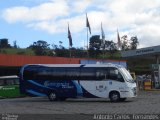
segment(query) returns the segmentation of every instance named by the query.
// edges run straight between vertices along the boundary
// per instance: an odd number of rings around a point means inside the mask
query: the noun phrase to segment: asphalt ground
[[[49,119],[61,119],[59,120],[66,119],[89,119],[100,119],[98,115],[104,115],[106,116],[101,116],[101,118],[106,119],[116,118],[112,116],[115,115],[128,115],[128,119],[131,114],[131,118],[134,118],[133,115],[156,115],[155,117],[160,120],[160,91],[139,91],[137,97],[128,99],[124,102],[120,102],[114,103],[110,102],[109,99],[95,98],[97,99],[90,99],[86,98],[82,99],[68,99],[65,101],[60,101],[50,102],[47,97],[32,97],[18,98],[14,98],[0,99],[0,115],[1,113],[0,120],[5,120],[34,119],[42,119],[42,120],[46,118]]]

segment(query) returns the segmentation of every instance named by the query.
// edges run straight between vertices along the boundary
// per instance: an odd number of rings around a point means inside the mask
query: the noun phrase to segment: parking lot
[[[69,99],[65,101],[61,102],[59,101],[55,102],[51,102],[47,100],[49,99],[47,98],[30,97],[20,98],[0,99],[0,113],[3,114],[9,113],[14,114],[82,114],[80,115],[87,114],[159,114],[160,112],[160,91],[140,91],[137,97],[138,98],[132,98],[128,99],[124,102],[112,103],[108,100],[104,99]]]

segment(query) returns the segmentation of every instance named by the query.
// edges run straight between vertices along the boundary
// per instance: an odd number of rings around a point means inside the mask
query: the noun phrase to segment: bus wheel
[[[118,92],[114,91],[110,93],[109,96],[111,102],[116,102],[120,101],[120,94]]]
[[[50,92],[48,95],[49,100],[52,101],[56,101],[57,100],[57,96],[55,92]]]

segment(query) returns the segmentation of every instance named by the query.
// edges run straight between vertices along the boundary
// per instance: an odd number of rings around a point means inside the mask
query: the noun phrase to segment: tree
[[[89,45],[89,49],[98,50],[100,50],[101,44],[100,36],[99,35],[95,35],[91,37],[90,40]]]
[[[18,48],[16,39],[13,43],[13,48]]]
[[[129,40],[127,35],[125,35],[121,37],[122,43],[122,50],[132,50],[137,49],[138,44],[139,44],[137,36],[134,36],[129,39],[131,40]]]
[[[121,37],[122,46],[122,50],[129,50],[130,48],[128,37],[129,36],[125,35]]]
[[[2,39],[0,39],[0,48],[11,48],[11,46],[8,42],[8,39],[4,38]]]
[[[131,51],[132,50],[137,49],[137,47],[139,43],[137,36],[133,36],[135,37],[131,37],[130,42],[131,40],[130,46]]]
[[[110,41],[105,41],[105,45],[104,48],[105,46],[104,50],[108,50],[112,58],[114,54],[117,50],[117,47],[116,42],[115,44],[112,40]]]
[[[112,40],[110,41],[105,41],[105,47],[104,45],[105,48],[103,49],[108,50],[116,50],[117,49],[116,42],[115,44]]]
[[[53,49],[57,49],[58,47],[59,46],[53,43],[52,46]]]
[[[50,50],[49,46],[51,45],[49,44],[45,41],[41,40],[37,40],[39,41],[33,43],[33,45],[31,45],[27,48],[30,48],[34,51],[36,55],[47,55],[52,56],[53,54],[54,53]]]
[[[65,49],[63,45],[62,46],[63,42],[61,41],[59,41],[59,48],[61,49]]]
[[[93,57],[97,57],[101,52],[100,50],[101,46],[101,40],[99,35],[95,35],[90,38],[89,47],[89,56]]]

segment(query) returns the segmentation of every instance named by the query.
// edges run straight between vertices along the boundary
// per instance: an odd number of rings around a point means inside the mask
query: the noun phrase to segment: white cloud
[[[68,28],[68,24],[69,22],[70,30],[72,33],[76,33],[82,31],[84,29],[85,25],[85,15],[81,15],[83,16],[79,16],[71,18],[66,19],[62,19],[58,21],[54,21],[48,22],[50,21],[35,22],[31,24],[28,25],[28,27],[31,27],[38,30],[39,29],[46,31],[53,34],[53,33],[57,33],[66,32]]]
[[[86,10],[89,5],[90,7],[91,1],[92,0],[76,0],[76,2],[73,2],[73,6],[72,4],[73,8],[72,8],[74,13],[75,12],[82,13],[86,11],[84,10]]]
[[[23,19],[27,17],[24,15],[28,14],[29,9],[26,7],[15,7],[13,8],[9,8],[4,11],[3,14],[4,19],[10,23],[11,23],[23,20]]]
[[[49,21],[44,21],[40,22],[37,22],[29,24],[28,23],[28,27],[35,28],[33,29],[40,30],[38,29],[46,31],[50,33],[55,33],[56,31],[56,25],[53,24],[48,22]]]
[[[108,0],[105,5],[107,4],[109,5],[106,9],[103,5],[101,8],[107,12],[111,13],[110,20],[111,20],[110,24],[112,24],[111,29],[110,27],[111,31],[113,27],[113,30],[116,26],[120,29],[121,35],[128,34],[126,35],[133,36],[137,36],[139,40],[140,44],[139,47],[145,47],[158,45],[160,44],[159,40],[160,36],[160,34],[159,30],[160,24],[158,21],[160,21],[160,14],[159,10],[160,6],[160,1],[156,0],[152,1],[148,0],[140,0],[142,1],[136,0],[121,0],[119,3],[117,0],[113,0],[108,3]]]
[[[30,7],[32,8],[22,6],[9,8],[5,10],[4,9],[3,15],[4,19],[9,22],[11,23],[16,22],[20,22],[18,21],[25,22],[39,21],[48,20],[53,20],[58,18],[59,17],[63,17],[68,15],[69,7],[68,7],[66,2],[64,0],[60,0],[55,2],[55,1],[44,3],[34,7]]]
[[[159,40],[160,36],[159,28],[160,28],[160,0],[75,0],[77,1],[69,0],[48,0],[48,2],[43,2],[46,0],[41,0],[41,3],[38,5],[33,7],[19,6],[14,7],[5,9],[3,13],[3,17],[7,22],[12,23],[21,22],[25,23],[28,27],[33,28],[37,30],[42,30],[51,33],[63,33],[67,31],[67,22],[71,23],[70,24],[70,29],[73,34],[82,34],[86,35],[85,31],[86,25],[86,14],[87,12],[92,32],[92,35],[96,34],[100,34],[100,27],[101,21],[103,24],[103,29],[106,34],[106,38],[112,40],[116,41],[116,29],[118,28],[121,35],[127,34],[130,36],[137,36],[139,40],[141,47],[160,44]]]
[[[159,37],[160,39],[160,33],[159,29],[160,25],[150,24],[149,25],[147,24],[145,25],[144,25],[138,28],[137,26],[137,28],[132,30],[131,34],[137,35],[138,39],[139,37],[140,46],[138,47],[144,46],[148,47],[151,46],[155,46],[160,44]]]

